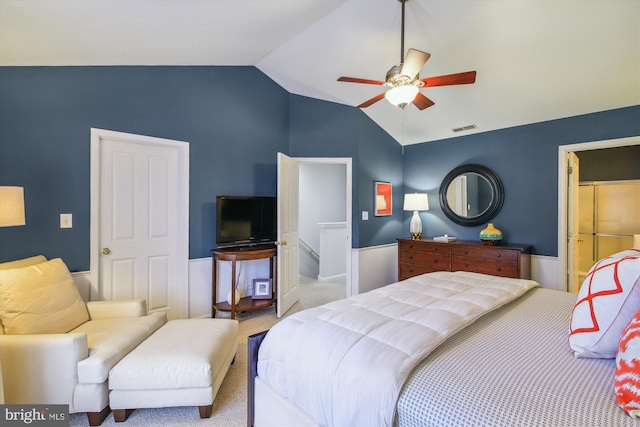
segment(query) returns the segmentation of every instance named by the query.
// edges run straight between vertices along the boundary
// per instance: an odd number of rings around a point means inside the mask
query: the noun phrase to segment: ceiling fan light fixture
[[[412,84],[397,86],[388,90],[385,94],[385,98],[393,105],[398,107],[403,108],[414,100],[419,91],[418,87]]]

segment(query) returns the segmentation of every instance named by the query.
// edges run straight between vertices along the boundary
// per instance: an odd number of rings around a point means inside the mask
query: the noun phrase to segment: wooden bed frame
[[[268,331],[269,330],[248,336],[248,349],[247,372],[247,427],[253,427],[254,423],[255,393],[255,379],[257,376],[258,351],[261,344]]]

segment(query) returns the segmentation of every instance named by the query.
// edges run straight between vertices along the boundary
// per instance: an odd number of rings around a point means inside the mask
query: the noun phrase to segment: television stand
[[[256,310],[270,306],[276,302],[277,289],[276,262],[277,251],[275,247],[263,247],[244,247],[224,249],[216,249],[212,250],[212,310],[211,318],[215,318],[216,314],[216,310],[231,313],[231,319],[235,319],[235,313]],[[217,265],[219,261],[226,261],[231,262],[231,300],[235,302],[236,282],[236,261],[243,261],[265,259],[270,259],[270,277],[273,283],[273,289],[272,298],[268,299],[254,299],[250,296],[241,298],[238,304],[230,304],[226,301],[221,302],[217,302]]]

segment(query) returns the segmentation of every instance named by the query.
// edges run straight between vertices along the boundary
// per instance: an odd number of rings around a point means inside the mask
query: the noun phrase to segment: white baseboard
[[[337,275],[324,277],[318,276],[317,279],[320,282],[335,282],[344,280],[346,277],[346,273],[342,273],[344,274],[339,274]]]

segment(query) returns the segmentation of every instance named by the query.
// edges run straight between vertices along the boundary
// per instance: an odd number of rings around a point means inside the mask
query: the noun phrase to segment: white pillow
[[[26,267],[4,270],[0,271],[0,317],[6,334],[66,333],[89,320],[87,309],[64,262],[60,258]]]
[[[631,249],[600,260],[590,269],[580,289],[572,316],[569,343],[576,357],[599,358],[615,358],[619,340],[624,330],[640,306],[640,250]]]

